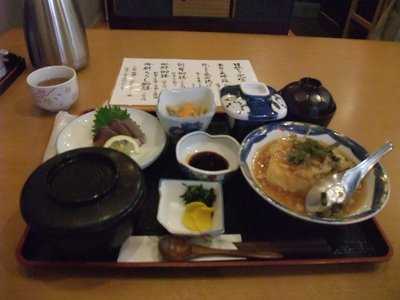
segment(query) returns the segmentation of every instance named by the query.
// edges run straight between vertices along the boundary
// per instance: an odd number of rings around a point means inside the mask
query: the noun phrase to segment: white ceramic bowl
[[[158,117],[164,129],[173,139],[177,139],[190,132],[200,130],[206,130],[211,121],[216,109],[214,95],[211,89],[206,87],[201,87],[197,88],[188,88],[167,90],[163,90],[160,95],[156,111]],[[207,113],[197,117],[191,117],[183,118],[170,116],[167,110],[167,107],[172,106],[178,106],[188,102],[191,102],[207,108]]]
[[[220,183],[216,182],[199,181],[181,180],[161,179],[159,183],[159,193],[160,197],[157,216],[157,219],[162,226],[172,234],[178,235],[191,236],[209,235],[214,236],[224,233],[225,228],[224,225],[224,211],[222,187]],[[214,212],[213,215],[213,225],[210,230],[202,232],[195,232],[188,229],[183,225],[182,220],[183,214],[185,210],[185,204],[183,200],[180,196],[183,195],[186,190],[185,185],[201,185],[205,188],[214,188],[216,195],[216,199],[213,205]]]
[[[182,168],[190,177],[202,180],[215,181],[222,181],[235,172],[239,167],[240,163],[239,158],[240,145],[233,137],[226,135],[210,135],[202,131],[195,131],[197,132],[190,133],[181,138],[176,147],[176,157],[178,162]],[[206,151],[214,152],[225,158],[229,164],[228,169],[219,171],[209,171],[196,168],[188,164],[190,159],[194,154]]]
[[[62,110],[68,110],[78,98],[79,94],[79,89],[77,77],[75,70],[66,66],[49,66],[47,67],[41,68],[31,73],[26,80],[31,90],[32,95],[34,99],[35,105],[41,108],[52,112],[56,112]],[[55,78],[69,78],[66,81],[59,84],[46,86],[40,86],[39,84],[44,81]]]
[[[273,123],[262,126],[248,134],[242,143],[240,153],[241,170],[244,176],[252,188],[266,201],[287,214],[306,221],[323,224],[334,225],[345,225],[360,222],[368,219],[379,213],[387,203],[390,189],[387,175],[380,163],[376,164],[373,169],[364,180],[366,187],[366,193],[363,204],[356,211],[349,215],[340,218],[332,217],[321,217],[302,214],[296,212],[287,207],[263,191],[254,176],[252,168],[254,157],[261,148],[268,143],[274,140],[291,135],[303,136],[329,144],[339,143],[339,149],[354,161],[360,161],[366,158],[368,154],[364,148],[351,139],[341,134],[329,129],[320,126],[297,122],[284,122],[282,123]]]
[[[146,139],[145,143],[141,146],[141,153],[132,158],[139,164],[139,166],[143,169],[152,164],[159,156],[162,152],[166,144],[166,136],[160,124],[156,118],[150,114],[141,110],[129,108],[127,110],[131,118],[138,124],[145,134]],[[56,144],[57,153],[60,153],[74,149],[93,146],[93,139],[92,128],[94,120],[95,111],[92,111],[81,116],[75,119],[64,128],[60,133],[57,139]]]

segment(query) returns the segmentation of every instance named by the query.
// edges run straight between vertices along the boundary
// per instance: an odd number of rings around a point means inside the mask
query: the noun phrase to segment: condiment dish
[[[222,181],[234,173],[239,167],[239,153],[240,145],[233,137],[226,135],[211,135],[201,131],[195,131],[197,132],[190,133],[181,138],[176,147],[176,157],[179,164],[185,173],[190,177],[202,180],[215,181]],[[203,152],[209,152],[214,153],[226,160],[227,164],[227,168],[225,169],[214,171],[199,168],[191,165],[190,161],[193,156]]]
[[[191,236],[198,236],[205,235],[214,236],[224,233],[224,211],[222,187],[220,183],[215,182],[184,180],[161,179],[159,183],[159,203],[157,215],[157,219],[162,226],[172,234],[176,235]],[[213,188],[215,192],[215,200],[212,207],[214,210],[212,218],[212,227],[210,230],[202,232],[197,232],[187,229],[182,222],[182,218],[185,210],[185,203],[181,197],[189,185],[202,185],[203,187],[208,189]]]

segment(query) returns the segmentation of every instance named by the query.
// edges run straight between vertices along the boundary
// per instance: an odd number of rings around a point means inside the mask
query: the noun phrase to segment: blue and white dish
[[[271,87],[267,86],[263,83],[259,82],[249,82],[247,83],[243,83],[239,85],[227,86],[221,89],[221,102],[227,114],[232,118],[236,120],[255,122],[263,122],[274,121],[282,119],[286,116],[287,112],[286,104],[282,97]]]
[[[244,176],[252,188],[266,201],[287,214],[306,221],[323,224],[336,225],[345,225],[360,222],[368,219],[379,213],[387,203],[390,191],[388,177],[381,164],[378,163],[364,180],[366,187],[366,193],[363,205],[357,210],[351,214],[340,218],[329,217],[329,218],[314,216],[304,215],[291,210],[265,193],[258,184],[253,175],[252,166],[255,155],[263,146],[277,139],[291,135],[304,136],[323,142],[327,144],[339,143],[339,149],[350,158],[357,162],[362,160],[368,156],[367,151],[360,145],[351,139],[341,134],[329,129],[316,125],[294,122],[284,122],[264,125],[258,128],[246,136],[242,143],[240,153],[240,167]]]
[[[223,181],[239,169],[239,155],[240,145],[233,137],[226,135],[211,135],[201,131],[197,131],[186,135],[180,139],[176,146],[176,157],[179,164],[182,169],[189,177],[209,181]],[[190,158],[196,153],[205,152],[213,152],[218,154],[225,158],[228,163],[228,169],[217,171],[209,171],[193,167],[189,163]]]
[[[232,130],[232,134],[240,140],[252,130],[269,122],[279,121],[287,116],[287,107],[285,102],[279,93],[271,87],[259,82],[249,82],[238,85],[226,86],[220,92],[222,106],[229,117],[229,123]]]
[[[158,222],[169,232],[174,235],[191,236],[215,236],[224,233],[225,229],[224,222],[224,208],[222,187],[219,182],[195,181],[187,180],[161,179],[159,183],[159,194],[160,196],[157,217]],[[186,190],[185,185],[203,185],[203,187],[208,189],[213,188],[215,192],[216,196],[213,206],[214,211],[212,221],[213,225],[210,230],[202,232],[195,232],[188,229],[182,224],[182,219],[185,209],[185,204],[181,196]]]
[[[157,116],[166,133],[171,137],[176,140],[185,134],[194,131],[207,129],[215,113],[216,108],[214,95],[211,89],[206,87],[201,87],[197,88],[186,88],[167,90],[163,90],[160,95],[156,110]],[[197,117],[184,117],[186,118],[172,116],[167,112],[167,107],[172,106],[179,106],[188,102],[199,105],[207,109],[206,113]]]

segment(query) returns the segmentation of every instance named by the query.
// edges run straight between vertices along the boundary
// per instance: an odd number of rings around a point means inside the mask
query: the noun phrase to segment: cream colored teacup
[[[66,66],[49,66],[47,67],[41,68],[31,73],[27,78],[27,83],[29,86],[36,105],[41,108],[53,112],[64,110],[68,110],[77,99],[79,95],[79,88],[77,79],[77,75],[74,69]]]

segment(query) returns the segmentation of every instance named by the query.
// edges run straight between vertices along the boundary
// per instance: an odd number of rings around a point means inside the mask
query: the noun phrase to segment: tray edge
[[[388,239],[386,234],[377,220],[373,218],[374,223],[381,236],[388,248],[387,254],[383,256],[365,257],[333,258],[315,259],[310,258],[306,259],[269,260],[257,261],[239,260],[241,261],[213,261],[191,262],[128,262],[124,263],[110,262],[87,262],[81,261],[67,262],[57,261],[53,262],[45,261],[31,261],[25,258],[22,254],[23,247],[29,232],[29,226],[26,227],[17,245],[15,255],[19,264],[28,269],[53,269],[62,268],[89,269],[108,269],[112,270],[141,269],[161,269],[172,268],[176,269],[189,268],[193,269],[208,268],[223,268],[246,267],[289,266],[329,265],[342,264],[356,264],[379,263],[388,261],[393,255],[393,247]]]

